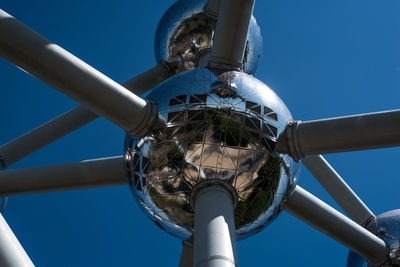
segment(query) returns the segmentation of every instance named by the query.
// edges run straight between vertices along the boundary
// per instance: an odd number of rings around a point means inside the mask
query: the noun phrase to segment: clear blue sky
[[[350,0],[325,1],[315,0],[256,1],[254,13],[261,27],[264,43],[263,55],[255,76],[276,91],[286,103],[295,119],[307,120],[400,108],[400,0]],[[4,215],[33,261],[39,266],[177,266],[180,252],[180,241],[163,232],[149,221],[136,204],[127,187],[107,188],[11,197]],[[54,1],[2,0],[1,7],[29,26],[82,59],[118,82],[124,81],[155,65],[153,39],[158,20],[173,1],[97,1],[67,0]],[[348,250],[291,216],[283,212],[278,219],[262,232],[238,244],[239,266],[345,266]],[[4,143],[42,123],[76,106],[74,102],[0,58],[1,101],[0,108],[0,143]],[[399,148],[330,155],[326,157],[376,215],[400,207]],[[102,118],[11,166],[17,168],[75,161],[123,154],[124,132]],[[303,167],[300,174],[300,185],[333,206],[338,207]]]

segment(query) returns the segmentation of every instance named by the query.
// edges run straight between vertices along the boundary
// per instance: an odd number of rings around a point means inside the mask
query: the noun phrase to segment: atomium
[[[135,140],[128,135],[126,139],[125,149],[129,167],[131,188],[137,200],[144,210],[158,226],[177,237],[186,239],[193,233],[193,211],[190,201],[192,190],[204,181],[217,180],[229,184],[237,195],[235,214],[236,232],[238,239],[244,238],[261,230],[278,215],[281,209],[281,203],[296,183],[296,177],[299,165],[287,155],[272,153],[277,138],[291,118],[290,112],[278,96],[264,84],[253,77],[242,72],[232,71],[217,75],[208,69],[197,69],[179,74],[155,88],[147,97],[148,100],[158,102],[159,111],[165,122],[165,127],[148,136]]]
[[[115,82],[70,53],[31,30],[4,11],[0,10],[0,54],[13,64],[82,104],[75,108],[0,147],[0,167],[7,169],[15,162],[101,116],[123,129],[126,133],[124,155],[55,165],[0,171],[0,196],[128,184],[135,198],[147,216],[163,230],[184,240],[182,244],[181,266],[214,266],[216,261],[225,261],[229,266],[238,264],[236,239],[244,239],[265,228],[283,209],[359,254],[349,253],[348,266],[400,266],[399,209],[376,217],[320,154],[325,154],[396,146],[400,145],[400,110],[307,121],[292,121],[292,116],[283,101],[267,86],[253,77],[261,52],[261,37],[259,28],[252,14],[254,2],[249,0],[193,1],[179,0],[165,14],[158,27],[155,43],[157,65],[122,84]],[[0,213],[0,266],[11,260],[18,266],[33,265]],[[297,185],[299,159],[307,167],[348,216],[341,213]],[[294,240],[278,237],[282,250],[288,256],[286,244],[294,243],[299,248]],[[151,257],[161,255],[165,247],[160,250],[146,249]],[[137,96],[150,91],[144,100]],[[129,219],[129,228],[138,230]],[[342,99],[334,106],[341,108]],[[292,76],[285,73],[285,79]],[[150,239],[147,232],[144,239]]]

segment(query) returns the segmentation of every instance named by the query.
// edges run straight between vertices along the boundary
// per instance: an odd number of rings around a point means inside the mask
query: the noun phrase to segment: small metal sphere
[[[209,70],[201,68],[179,74],[156,87],[147,97],[148,100],[157,102],[160,114],[166,123],[164,128],[138,140],[134,140],[128,135],[125,144],[125,153],[129,168],[131,189],[139,204],[143,209],[158,226],[177,237],[185,239],[192,235],[194,216],[192,206],[190,202],[192,190],[203,182],[212,180],[225,183],[234,190],[237,200],[234,212],[237,238],[242,239],[261,230],[278,215],[281,209],[281,202],[295,184],[298,170],[298,163],[294,162],[290,156],[272,152],[277,138],[284,128],[291,115],[284,103],[272,90],[255,78],[242,72],[231,71],[216,75]]]
[[[376,217],[376,224],[377,236],[384,240],[387,244],[390,249],[389,259],[381,266],[385,267],[389,267],[400,266],[400,209],[388,211]],[[375,266],[362,257],[358,254],[352,251],[349,251],[347,262],[347,267],[371,267]]]
[[[179,0],[172,5],[166,12],[161,19],[157,27],[154,46],[155,55],[157,62],[163,61],[176,62],[181,62],[180,67],[176,69],[177,73],[199,67],[205,67],[210,50],[216,25],[216,21],[212,18],[208,16],[204,10],[207,0]],[[243,61],[243,71],[249,74],[254,74],[261,56],[262,48],[262,39],[259,27],[253,15],[250,22],[245,53]]]

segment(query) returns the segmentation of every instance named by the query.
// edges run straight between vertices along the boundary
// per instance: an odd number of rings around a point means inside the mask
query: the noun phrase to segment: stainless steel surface
[[[161,19],[158,25],[155,38],[155,55],[157,62],[164,61],[170,62],[181,61],[183,66],[175,70],[179,72],[196,68],[203,65],[204,57],[208,60],[208,54],[213,42],[214,34],[216,23],[214,19],[209,17],[204,11],[204,7],[207,3],[207,0],[179,0],[172,5],[166,12]],[[254,17],[251,17],[244,58],[243,59],[243,68],[246,73],[255,74],[262,50],[262,39],[259,27]]]
[[[292,116],[280,98],[263,83],[251,76],[241,72],[227,72],[218,76],[207,69],[196,69],[175,76],[158,86],[146,98],[158,102],[160,114],[166,122],[165,127],[149,136],[136,140],[127,135],[125,149],[130,171],[130,184],[135,197],[143,209],[158,226],[180,239],[186,239],[193,233],[193,211],[190,205],[190,192],[200,182],[207,179],[216,179],[223,180],[234,187],[238,195],[238,202],[235,209],[236,234],[240,240],[261,230],[278,215],[282,199],[296,183],[296,177],[299,166],[288,155],[271,153],[274,147],[277,136],[284,130],[286,123]]]
[[[10,228],[1,213],[0,215],[0,266],[9,267],[30,267],[34,265],[29,257]]]
[[[346,213],[355,222],[363,226],[375,216],[371,211],[332,167],[320,154],[316,156],[309,156],[302,159],[302,162],[311,173]]]
[[[0,196],[49,192],[78,189],[107,186],[124,185],[128,183],[124,157],[117,157],[89,160],[78,162],[28,168],[0,171]]]
[[[285,210],[291,214],[345,246],[357,252],[370,260],[376,264],[380,264],[384,262],[389,254],[384,241],[353,221],[342,214],[297,185],[287,200]]]
[[[378,232],[378,236],[384,240],[389,246],[391,251],[389,259],[382,267],[394,267],[400,265],[400,209],[384,212],[376,218]],[[352,251],[350,251],[348,256],[347,263],[347,267],[373,267],[373,263],[368,263],[368,261],[359,255]]]
[[[96,113],[103,116],[119,126],[129,133],[138,137],[142,136],[152,128],[154,123],[157,122],[157,109],[156,105],[147,102],[126,89],[57,45],[49,41],[0,9],[0,54],[2,57],[39,79],[89,108]],[[135,114],[135,116],[126,116],[126,114]]]
[[[194,197],[194,207],[195,221],[194,225],[195,229],[194,234],[194,258],[193,265],[196,267],[235,267],[238,263],[235,230],[234,207],[234,202],[230,190],[228,191],[225,186],[208,184],[197,191]]]
[[[243,59],[245,54],[246,48],[247,37],[254,6],[254,0],[220,0],[220,4],[218,18],[215,31],[213,45],[211,49],[211,54],[209,62],[209,66],[212,68],[228,70],[239,70],[243,69]]]
[[[309,155],[332,153],[391,147],[400,145],[400,110],[387,111],[326,119],[303,122],[298,121],[289,123],[286,130],[280,137],[276,147],[276,151],[282,153],[288,153],[296,160]]]
[[[179,67],[179,63],[175,62],[171,62],[167,63],[163,61],[161,61],[154,67],[123,83],[122,86],[124,87],[133,93],[137,95],[141,95],[149,91],[155,87],[162,82],[166,80],[171,77],[174,73],[175,68]]]

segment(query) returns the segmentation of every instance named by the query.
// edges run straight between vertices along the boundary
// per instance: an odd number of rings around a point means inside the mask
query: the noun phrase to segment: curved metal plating
[[[148,100],[158,102],[160,116],[166,121],[164,127],[148,136],[135,140],[127,134],[125,148],[130,176],[129,180],[131,189],[141,207],[158,226],[173,235],[186,240],[193,232],[193,212],[190,202],[191,191],[198,184],[205,180],[220,180],[235,188],[238,197],[235,213],[236,234],[239,240],[263,229],[280,211],[280,203],[296,182],[298,166],[288,155],[272,153],[276,138],[285,128],[287,121],[291,119],[291,114],[280,98],[264,84],[253,77],[242,72],[230,71],[217,76],[208,69],[197,69],[176,75],[158,86],[147,96]]]
[[[382,266],[387,267],[396,266],[400,266],[400,209],[396,209],[384,213],[376,217],[377,236],[385,241],[390,250],[389,258],[387,260]],[[347,267],[371,267],[375,266],[359,255],[352,251],[349,251],[347,262]]]
[[[157,27],[154,46],[155,55],[157,62],[163,61],[172,62],[182,62],[181,67],[176,69],[176,73],[205,66],[207,62],[211,46],[216,24],[216,20],[212,18],[203,10],[208,0],[179,0],[172,5],[166,12],[161,19]],[[254,17],[252,17],[250,23],[245,54],[243,61],[243,71],[249,74],[255,74],[262,51],[262,39],[259,27]]]

